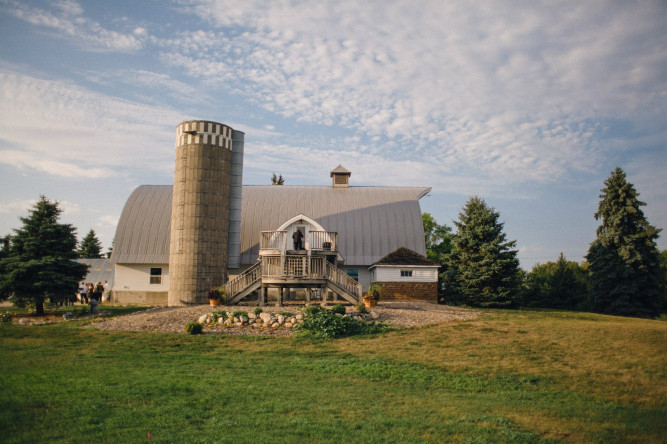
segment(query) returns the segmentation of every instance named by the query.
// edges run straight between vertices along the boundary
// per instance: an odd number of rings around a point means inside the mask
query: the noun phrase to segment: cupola
[[[349,187],[349,179],[352,173],[346,169],[342,165],[338,165],[335,169],[331,171],[330,175],[332,178],[332,186],[335,187],[345,188]]]

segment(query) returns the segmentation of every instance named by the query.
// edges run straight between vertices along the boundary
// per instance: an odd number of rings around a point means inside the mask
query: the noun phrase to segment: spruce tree
[[[44,303],[48,298],[53,304],[71,300],[77,291],[78,284],[87,273],[87,266],[73,261],[77,258],[75,229],[71,225],[57,223],[61,212],[57,203],[52,203],[42,195],[31,211],[29,217],[21,218],[23,224],[22,228],[14,230],[15,234],[9,236],[7,247],[0,256],[0,296],[11,296],[11,300],[17,305],[34,304],[38,315],[44,314]]]
[[[102,258],[102,246],[93,229],[91,229],[88,233],[83,239],[80,245],[78,252],[79,258]]]
[[[631,183],[627,182],[626,175],[622,169],[616,168],[605,182],[595,220],[603,220],[597,231],[597,238],[590,246],[587,257],[591,272],[591,309],[596,312],[629,316],[653,317],[660,313],[662,303],[660,265],[660,256],[656,243],[660,230],[649,224],[640,207],[647,205],[638,199],[639,194]]]
[[[481,307],[504,307],[512,305],[519,292],[522,276],[516,256],[515,241],[506,241],[506,236],[503,232],[503,223],[499,223],[499,213],[487,206],[486,202],[478,197],[472,197],[459,215],[459,221],[453,221],[458,231],[453,237],[453,248],[446,265],[447,269],[442,275],[446,297],[451,302]]]

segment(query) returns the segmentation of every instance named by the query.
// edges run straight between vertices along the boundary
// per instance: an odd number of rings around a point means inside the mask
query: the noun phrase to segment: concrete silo
[[[169,269],[169,287],[168,302],[169,306],[207,303],[208,289],[224,284],[227,280],[230,216],[230,196],[239,192],[232,193],[232,187],[241,187],[243,154],[243,133],[219,123],[207,121],[186,121],[177,126],[175,172],[171,218]],[[239,218],[233,205],[231,218],[234,222]],[[240,237],[240,230],[235,228],[232,236]],[[238,153],[232,160],[234,144]],[[231,239],[233,245],[241,242]]]

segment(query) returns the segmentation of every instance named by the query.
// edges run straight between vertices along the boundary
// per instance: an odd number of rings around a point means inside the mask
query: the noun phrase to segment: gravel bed
[[[256,307],[250,306],[226,306],[212,307],[208,305],[199,305],[184,307],[154,307],[147,310],[109,319],[101,318],[86,327],[104,330],[131,331],[144,332],[164,332],[185,333],[184,326],[189,322],[197,321],[201,315],[215,311],[251,311]],[[379,320],[395,326],[410,327],[452,321],[472,319],[478,317],[478,312],[468,309],[415,301],[400,302],[388,301],[384,301],[370,310],[380,314]],[[204,332],[209,333],[232,334],[260,334],[278,336],[286,336],[291,334],[291,330],[286,328],[270,329],[259,329],[248,327],[237,327],[227,328],[217,326],[213,327],[205,327]],[[290,312],[295,314],[299,312],[298,306],[289,305],[281,307],[270,306],[262,307],[263,311],[269,313]],[[353,307],[347,306],[348,312],[356,311]]]

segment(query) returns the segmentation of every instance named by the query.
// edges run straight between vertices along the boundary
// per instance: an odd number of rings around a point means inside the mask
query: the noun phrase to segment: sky
[[[556,260],[561,251],[567,259],[582,262],[600,222],[594,219],[604,181],[616,167],[622,168],[647,204],[643,209],[651,225],[667,229],[667,5],[664,1],[523,1],[371,0],[367,1],[145,0],[26,1],[0,0],[0,235],[11,234],[41,195],[60,204],[63,222],[75,225],[79,240],[93,228],[107,251],[124,205],[131,192],[140,184],[173,184],[176,125],[194,119],[218,121],[245,133],[244,185],[269,185],[272,173],[282,174],[286,185],[330,185],[329,172],[340,164],[351,171],[351,186],[428,186],[433,190],[419,202],[441,224],[452,226],[470,196],[479,196],[499,213],[508,240],[515,240],[522,268],[529,270],[536,263]],[[667,249],[667,233],[662,233],[657,247]]]

